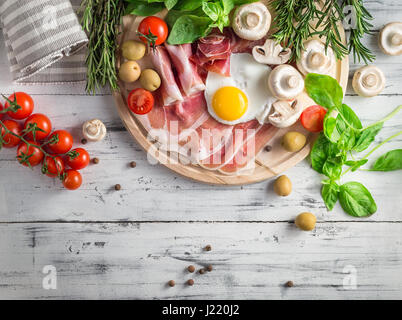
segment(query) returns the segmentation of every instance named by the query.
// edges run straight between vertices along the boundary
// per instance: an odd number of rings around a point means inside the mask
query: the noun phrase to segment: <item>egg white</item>
[[[250,53],[239,53],[237,54],[232,54],[230,60],[230,77],[226,77],[214,72],[209,72],[206,81],[206,85],[205,96],[209,112],[212,117],[223,124],[232,125],[249,121],[253,119],[257,119],[262,124],[269,113],[272,105],[276,100],[267,88],[267,79],[272,69],[268,66],[256,62]],[[244,92],[248,99],[248,108],[241,118],[232,121],[228,121],[220,118],[215,112],[212,105],[213,96],[219,88],[230,86],[236,87]]]

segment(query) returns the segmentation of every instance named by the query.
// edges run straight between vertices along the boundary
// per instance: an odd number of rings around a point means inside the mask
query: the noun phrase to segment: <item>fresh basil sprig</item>
[[[355,171],[367,163],[369,156],[385,143],[402,134],[402,131],[391,136],[375,147],[363,157],[359,157],[358,153],[367,149],[371,144],[383,126],[384,122],[391,118],[402,109],[401,105],[384,118],[368,126],[364,127],[352,108],[343,103],[343,90],[336,80],[330,76],[315,74],[307,74],[305,82],[306,91],[317,104],[327,107],[328,111],[324,120],[323,131],[314,143],[310,156],[312,168],[329,178],[322,181],[323,185],[321,194],[327,208],[331,211],[338,200],[345,212],[352,216],[359,217],[371,216],[377,209],[376,203],[367,188],[357,182],[340,183],[341,177],[349,171]],[[376,160],[370,171],[388,171],[402,169],[402,148],[388,152]],[[342,171],[345,165],[349,167],[346,171]],[[348,156],[353,157],[348,160]]]

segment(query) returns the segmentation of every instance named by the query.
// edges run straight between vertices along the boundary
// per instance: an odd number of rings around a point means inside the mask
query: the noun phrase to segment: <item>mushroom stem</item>
[[[249,29],[253,29],[259,25],[260,18],[258,14],[254,12],[250,12],[246,14],[244,20],[245,26],[246,24]]]
[[[394,46],[398,46],[402,45],[402,35],[400,33],[396,33],[392,35],[391,40],[391,44]]]
[[[292,89],[297,87],[299,83],[299,78],[297,76],[293,75],[292,75],[287,78],[287,86],[288,84],[289,88],[293,88]]]
[[[371,88],[375,86],[376,85],[378,81],[377,76],[373,73],[369,73],[369,74],[365,76],[362,80],[363,85],[367,88]]]
[[[98,126],[96,125],[92,125],[87,128],[88,133],[92,135],[96,135],[98,132]]]
[[[323,66],[325,62],[325,57],[322,53],[318,52],[315,52],[311,54],[309,58],[309,63],[311,67],[316,68]]]

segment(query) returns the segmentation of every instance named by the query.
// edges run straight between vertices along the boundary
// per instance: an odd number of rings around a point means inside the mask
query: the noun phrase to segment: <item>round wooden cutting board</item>
[[[255,165],[254,167],[234,175],[229,175],[216,171],[205,169],[197,165],[185,164],[177,162],[177,154],[172,154],[164,152],[152,153],[155,160],[177,173],[190,179],[205,183],[219,185],[240,185],[254,183],[262,181],[277,175],[286,170],[294,166],[309,155],[312,145],[317,135],[307,132],[298,122],[293,127],[278,130],[274,137],[269,141],[269,145],[273,148],[268,152],[263,149],[255,158]],[[119,80],[119,85],[120,91],[114,91],[113,94],[118,112],[126,128],[134,138],[143,148],[147,153],[155,143],[147,138],[147,132],[129,109],[126,102],[128,94],[135,86],[126,84]],[[297,131],[305,134],[307,138],[307,142],[304,148],[298,152],[294,153],[287,152],[281,147],[280,142],[283,135],[289,131]],[[137,39],[136,31],[139,23],[143,18],[130,15],[123,18],[123,22],[122,31],[118,40],[120,46],[124,41]],[[349,68],[348,56],[341,61],[337,61],[336,68],[336,78],[345,92],[347,87]],[[297,99],[302,102],[305,107],[315,104],[307,95],[306,93],[302,93]],[[117,57],[117,68],[125,60],[119,51]],[[341,25],[339,25],[343,41],[346,42],[344,31]],[[162,16],[167,13],[161,12],[159,15]]]

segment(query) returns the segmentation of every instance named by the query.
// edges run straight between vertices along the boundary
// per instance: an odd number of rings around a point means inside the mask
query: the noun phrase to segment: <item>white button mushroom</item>
[[[256,46],[252,49],[252,53],[255,60],[260,63],[271,65],[277,65],[284,64],[289,61],[292,52],[290,48],[285,49],[278,43],[276,41],[271,39],[267,39],[263,46]]]
[[[98,141],[103,140],[106,135],[106,131],[107,133],[106,127],[103,123],[103,122],[97,119],[92,119],[94,120],[86,121],[83,125],[83,133],[84,137],[90,141]]]
[[[302,76],[297,69],[289,65],[280,65],[272,70],[268,78],[268,87],[274,97],[280,100],[290,100],[296,98],[304,89],[304,80]]]
[[[385,77],[383,73],[379,68],[372,65],[368,65],[361,68],[356,71],[353,77],[352,85],[355,92],[359,95],[365,97],[372,97],[377,95],[384,89],[385,85]]]
[[[382,50],[385,54],[392,55],[402,55],[402,22],[394,22],[388,24],[381,30],[379,38],[379,45]]]
[[[305,75],[309,73],[316,73],[320,74],[331,75],[335,68],[336,59],[334,54],[332,48],[328,47],[326,50],[325,44],[318,40],[313,39],[308,41],[304,43],[305,50],[301,54],[300,58],[297,62],[297,66],[300,71]]]
[[[234,31],[240,38],[248,40],[258,40],[263,38],[268,32],[270,28],[271,22],[271,15],[269,11],[266,6],[262,3],[257,2],[257,3],[246,4],[238,7],[235,12],[232,24],[232,27]]]
[[[290,126],[297,122],[300,116],[303,111],[303,107],[301,103],[296,100],[292,102],[284,100],[277,100],[273,105],[273,111],[268,118],[268,121],[273,125],[279,128],[285,128]]]

